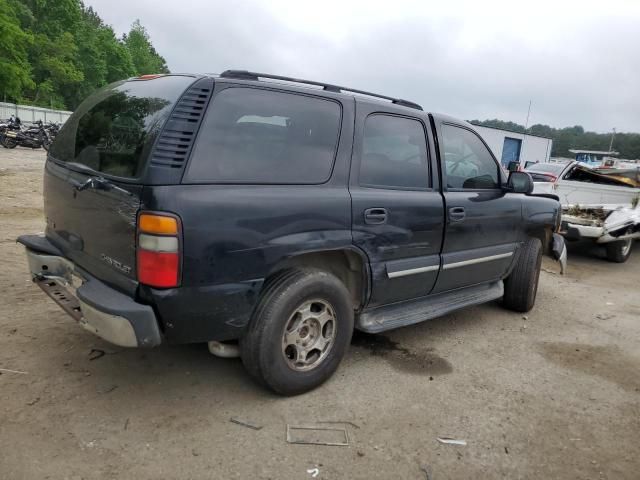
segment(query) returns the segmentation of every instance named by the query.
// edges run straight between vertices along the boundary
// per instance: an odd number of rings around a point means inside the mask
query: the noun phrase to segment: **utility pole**
[[[529,120],[531,108],[532,102],[532,100],[530,100],[527,113],[525,125],[525,134],[526,134],[528,127]]]
[[[609,148],[609,152],[611,152],[612,151],[613,143],[616,132],[615,126],[612,130],[612,133]]]
[[[525,125],[523,140],[520,146],[520,151],[518,157],[518,161],[520,164],[520,156],[523,154],[524,150],[525,142],[526,144],[528,126],[531,108],[532,102],[532,100],[530,99],[526,118]]]

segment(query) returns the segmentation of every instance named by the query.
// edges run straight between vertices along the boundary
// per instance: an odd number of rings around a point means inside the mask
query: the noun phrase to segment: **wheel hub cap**
[[[288,320],[285,326],[282,342],[282,352],[289,367],[297,371],[304,371],[313,369],[323,361],[333,346],[336,334],[336,319],[334,310],[330,304],[323,300],[312,300],[304,303],[297,308]]]

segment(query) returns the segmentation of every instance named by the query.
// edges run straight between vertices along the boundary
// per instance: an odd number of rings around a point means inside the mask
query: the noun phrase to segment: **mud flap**
[[[567,252],[565,243],[564,238],[560,235],[554,232],[552,243],[552,255],[554,259],[560,263],[561,269],[561,274],[564,274],[566,272],[567,264]]]

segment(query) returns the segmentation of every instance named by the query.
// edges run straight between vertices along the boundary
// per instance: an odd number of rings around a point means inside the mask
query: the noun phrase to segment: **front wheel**
[[[242,360],[248,372],[261,383],[280,394],[293,395],[308,391],[320,385],[335,372],[350,343],[354,325],[353,305],[348,291],[339,279],[327,272],[319,270],[296,270],[282,271],[267,281],[246,333],[240,342]]]
[[[10,138],[5,136],[2,140],[1,142],[4,147],[10,149],[12,149],[16,147],[17,146],[17,142],[14,140]]]
[[[535,303],[537,291],[542,258],[542,243],[540,239],[536,238],[530,238],[523,246],[518,256],[515,267],[511,274],[504,280],[504,290],[503,303],[506,308],[520,312],[527,312],[532,309]]]
[[[623,263],[627,261],[630,256],[632,248],[633,239],[630,238],[625,240],[611,242],[606,244],[606,251],[607,259],[612,262],[619,263]]]

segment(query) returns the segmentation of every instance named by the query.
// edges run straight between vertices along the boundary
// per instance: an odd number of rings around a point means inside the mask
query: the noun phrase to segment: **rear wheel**
[[[520,252],[514,269],[504,282],[504,290],[503,303],[506,308],[520,312],[526,312],[532,309],[535,304],[542,258],[542,243],[540,239],[536,238],[530,238],[523,246]]]
[[[262,384],[281,394],[292,395],[303,393],[320,385],[335,372],[349,345],[353,330],[353,308],[349,293],[341,281],[329,273],[318,270],[287,270],[268,280],[247,332],[240,342],[242,360],[248,372]]]
[[[624,240],[612,242],[606,244],[606,251],[607,259],[612,262],[619,263],[623,263],[627,261],[630,256],[632,248],[633,239]]]

